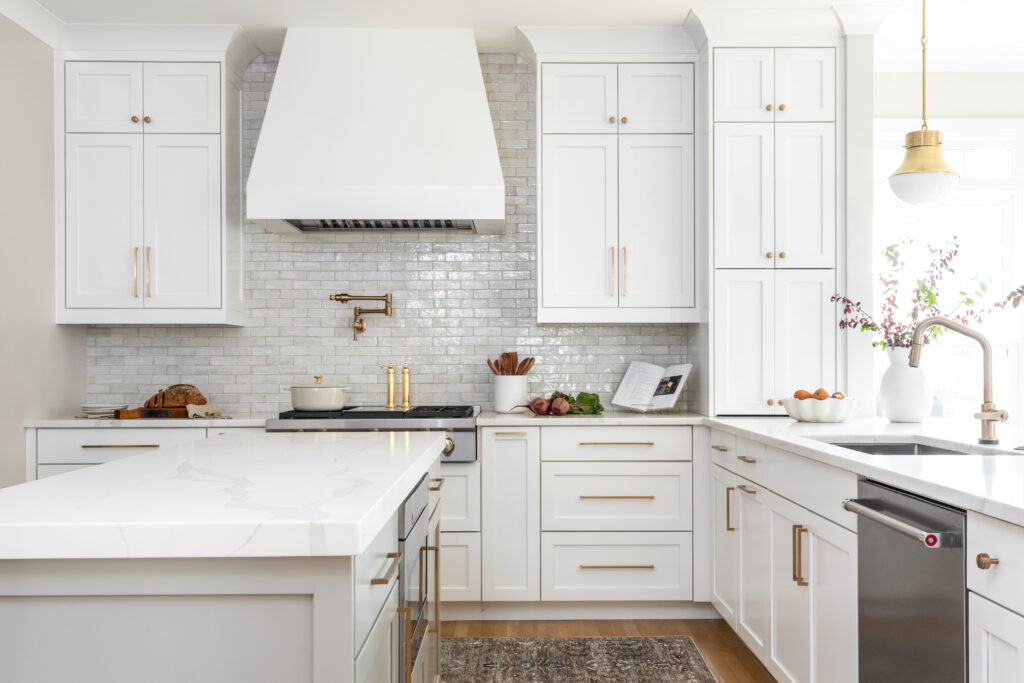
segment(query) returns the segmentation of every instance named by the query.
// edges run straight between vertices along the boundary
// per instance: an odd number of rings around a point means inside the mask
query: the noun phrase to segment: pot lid
[[[332,384],[322,383],[323,376],[314,376],[314,380],[312,383],[304,384],[296,384],[291,386],[292,389],[340,389],[345,390],[350,388],[348,387]]]

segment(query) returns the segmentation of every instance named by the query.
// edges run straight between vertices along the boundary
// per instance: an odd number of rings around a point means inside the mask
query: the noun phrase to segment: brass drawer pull
[[[759,493],[757,490],[751,487],[744,485],[740,485],[736,488],[744,493],[752,495]]]
[[[413,627],[411,616],[411,612],[412,608],[406,607],[397,607],[396,612],[405,614],[405,631],[406,635],[405,652],[405,662],[412,663],[412,649]],[[406,670],[405,683],[412,683],[412,672],[413,666],[405,666]]]
[[[651,564],[649,565],[579,565],[580,570],[655,570],[655,565]]]
[[[528,434],[525,432],[495,432],[494,435],[497,436],[525,436]]]
[[[159,444],[85,444],[81,445],[81,449],[97,449],[120,448],[160,448]]]
[[[810,532],[807,528],[801,525],[794,525],[795,537],[795,580],[798,586],[808,586],[809,584],[802,574],[802,539],[801,534]]]
[[[999,564],[999,559],[990,557],[987,553],[979,553],[976,558],[976,562],[979,569],[986,570],[994,566]]]
[[[610,250],[611,257],[610,264],[610,274],[609,278],[610,288],[610,296],[615,296],[616,292],[615,263],[615,247],[611,245]]]
[[[654,500],[656,496],[652,495],[580,495],[579,500]]]
[[[579,446],[654,446],[655,442],[579,442]]]
[[[445,480],[444,478],[431,478],[429,481],[436,484],[436,486],[430,486],[427,490],[436,492],[441,490],[442,487]]]
[[[137,298],[139,296],[138,289],[138,257],[139,247],[135,246],[133,253],[133,297]]]
[[[731,525],[731,502],[730,493],[736,489],[733,487],[726,487],[726,531],[733,531],[737,530]]]
[[[742,462],[750,464],[754,464],[757,463],[757,459],[746,456],[737,456],[737,459]]]
[[[711,448],[716,451],[725,453],[729,451],[729,448],[724,446],[716,445],[712,445]]]
[[[389,552],[386,558],[393,560],[384,575],[380,577],[371,578],[370,585],[386,585],[391,581],[400,564],[402,555],[396,552]]]
[[[145,250],[146,266],[145,283],[146,293],[146,297],[151,297],[151,274],[152,270],[151,261],[151,247],[147,246]]]

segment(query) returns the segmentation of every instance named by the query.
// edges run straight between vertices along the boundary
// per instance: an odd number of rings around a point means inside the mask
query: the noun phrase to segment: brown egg
[[[836,392],[832,394],[832,398],[839,399],[841,400],[846,398],[844,394],[841,392]]]
[[[797,390],[793,395],[793,397],[800,400],[804,400],[812,396],[811,392],[804,390]]]
[[[819,388],[812,395],[815,399],[822,400],[828,399],[830,396],[829,392],[823,388]]]

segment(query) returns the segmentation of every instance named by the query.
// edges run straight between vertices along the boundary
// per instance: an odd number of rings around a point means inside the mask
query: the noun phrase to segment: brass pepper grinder
[[[386,368],[387,374],[387,385],[386,404],[385,406],[387,410],[396,410],[395,395],[395,363],[390,363],[386,366],[380,365],[377,367],[384,369]]]
[[[408,363],[404,363],[402,370],[402,410],[407,411],[411,409],[410,396],[411,389],[410,384],[410,369]]]

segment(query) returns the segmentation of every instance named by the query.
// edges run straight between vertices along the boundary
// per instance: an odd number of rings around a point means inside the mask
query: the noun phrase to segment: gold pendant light
[[[889,179],[890,188],[901,200],[913,204],[927,204],[937,202],[950,194],[959,180],[959,176],[946,162],[942,149],[942,132],[935,130],[928,130],[927,113],[926,49],[927,45],[926,24],[926,0],[922,0],[922,129],[906,133],[905,144],[906,153],[902,163]]]

